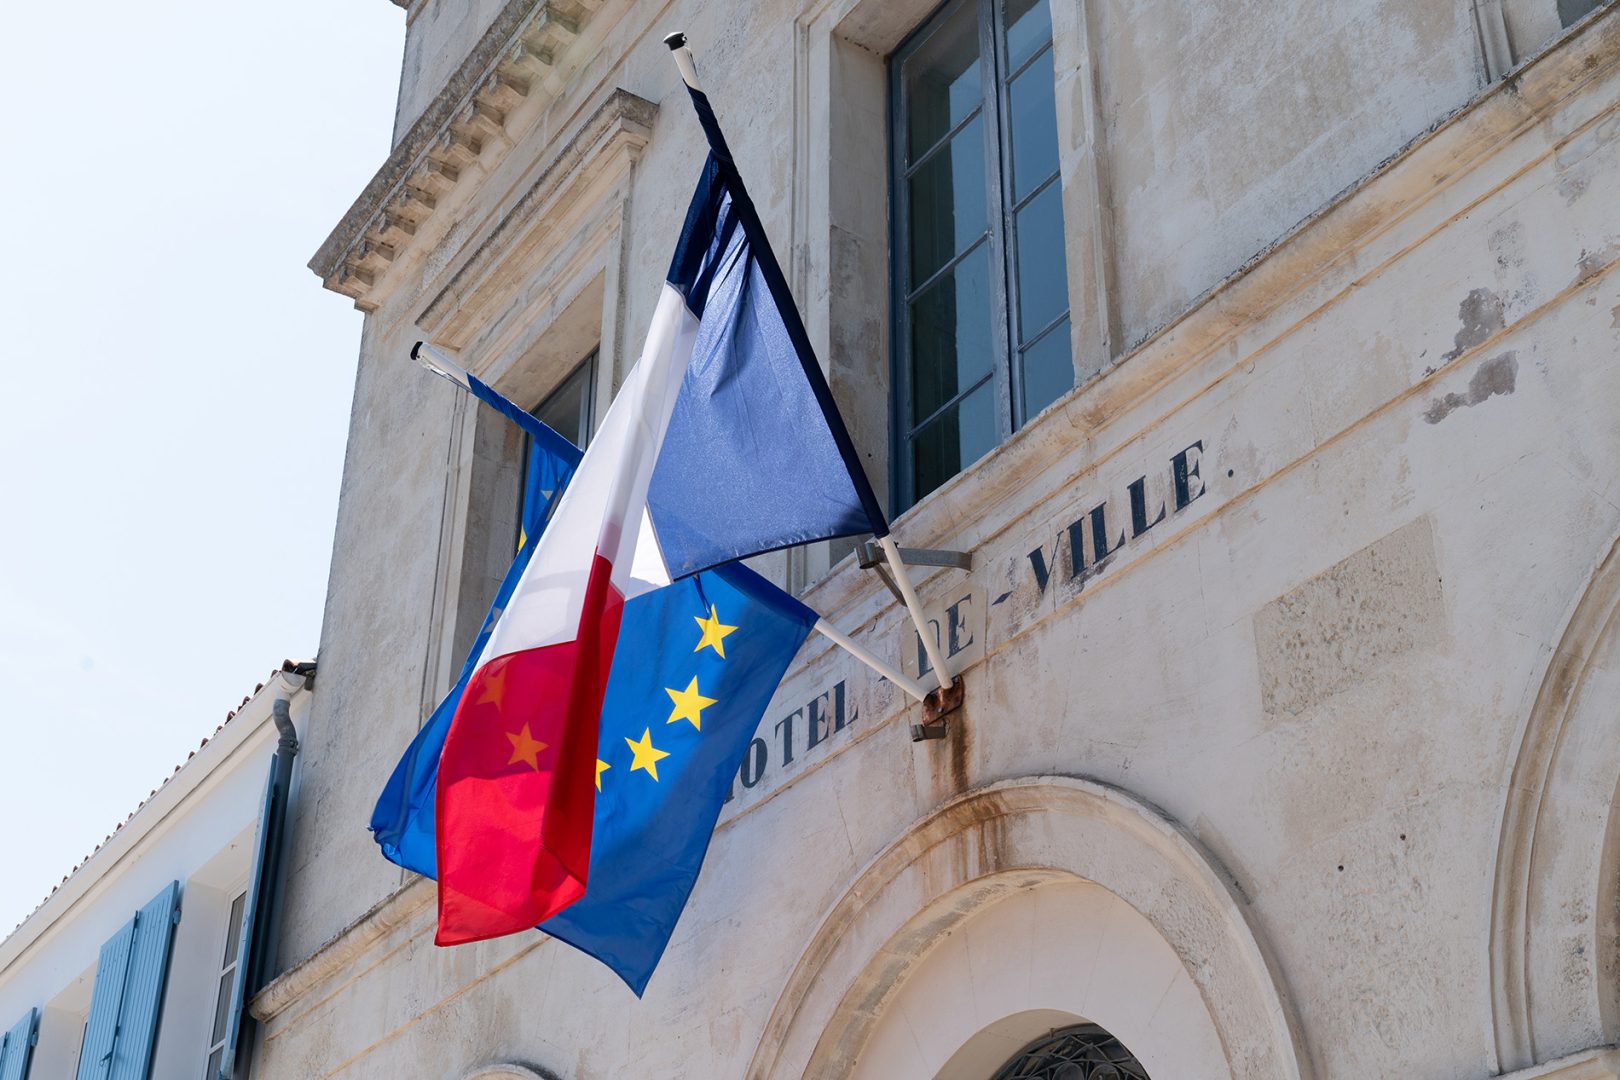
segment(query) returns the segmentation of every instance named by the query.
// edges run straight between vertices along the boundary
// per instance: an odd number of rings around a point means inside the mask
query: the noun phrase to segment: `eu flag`
[[[385,857],[398,865],[436,879],[436,834],[435,809],[439,759],[454,715],[495,624],[519,582],[548,519],[581,458],[582,452],[565,438],[485,384],[459,370],[446,375],[516,423],[530,436],[530,450],[522,514],[520,547],[499,588],[454,686],[432,713],[397,764],[375,806],[369,826]]]
[[[731,563],[630,599],[624,607],[599,726],[596,799],[587,887],[583,897],[539,928],[600,959],[640,995],[664,950],[695,882],[733,776],[782,675],[817,619],[816,613],[745,566]],[[505,578],[461,676],[401,758],[378,800],[370,826],[385,858],[436,880],[435,802],[440,752],[484,640],[523,572],[560,490],[571,477],[580,451],[516,407],[501,410],[534,435],[529,480],[544,496],[525,505],[525,541]],[[480,398],[500,395],[480,385]]]
[[[818,617],[813,611],[747,568],[733,563],[627,601],[602,713],[597,768],[598,786],[588,881],[584,897],[542,924],[540,928],[599,958],[640,995],[664,950],[694,884],[731,781],[778,682]]]

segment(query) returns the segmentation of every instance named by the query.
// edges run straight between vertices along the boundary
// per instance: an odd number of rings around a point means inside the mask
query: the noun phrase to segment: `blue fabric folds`
[[[436,879],[435,798],[439,758],[453,716],[495,623],[521,578],[544,526],[583,453],[556,432],[477,379],[470,379],[472,392],[520,425],[531,437],[521,530],[523,541],[494,598],[454,686],[422,726],[391,774],[375,807],[369,826],[385,857],[403,867]]]
[[[748,744],[784,672],[816,620],[815,613],[746,567],[728,564],[627,602],[601,719],[596,809],[586,895],[539,927],[602,960],[640,996],[664,950],[698,876],[716,822]],[[697,647],[705,638],[703,621],[720,628],[723,656],[712,646]]]
[[[700,326],[693,352],[648,493],[653,522],[670,575],[680,577],[726,562],[801,543],[867,533],[883,536],[889,528],[828,388],[782,274],[705,97],[691,94],[711,145],[669,272],[669,283],[681,292]]]

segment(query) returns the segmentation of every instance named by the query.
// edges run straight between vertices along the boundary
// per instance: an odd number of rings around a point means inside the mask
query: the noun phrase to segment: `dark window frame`
[[[544,420],[544,413],[563,394],[571,390],[574,383],[579,379],[583,383],[577,429],[583,433],[582,450],[594,431],[597,366],[600,351],[599,347],[593,347],[543,399],[529,411],[537,418]],[[567,438],[569,433],[563,432]]]
[[[1033,185],[1022,198],[1014,198],[1012,96],[1010,88],[1014,80],[1056,49],[1051,37],[1009,69],[1005,0],[947,0],[921,23],[888,58],[889,173],[891,304],[891,501],[897,514],[921,500],[915,489],[915,449],[918,434],[990,382],[993,386],[996,445],[1006,441],[1032,417],[1025,405],[1023,358],[1068,324],[1073,313],[1066,301],[1058,315],[1028,335],[1022,335],[1016,306],[1021,292],[1015,230],[1016,214],[1056,184],[1061,196],[1062,168]],[[933,283],[970,258],[984,244],[990,253],[991,371],[938,404],[927,416],[913,421],[911,304]],[[937,155],[947,152],[953,137],[981,117],[994,120],[994,130],[985,122],[986,230],[933,268],[922,282],[911,281],[913,242],[908,181]],[[909,103],[905,75],[905,63],[966,7],[976,8],[982,97],[975,109],[956,121],[914,162],[907,164]]]
[[[596,399],[600,346],[592,348],[542,400],[528,411],[542,422],[546,422],[543,413],[565,393],[571,392],[577,379],[583,384],[576,427],[582,436],[578,446],[583,450],[594,434],[596,417]],[[514,548],[520,546],[525,508],[523,503],[528,487],[528,472],[531,462],[531,440],[526,434],[521,442],[519,500]],[[571,432],[558,432],[566,438],[571,438]]]
[[[233,1003],[231,991],[234,986],[236,969],[244,960],[243,938],[245,906],[248,898],[248,890],[245,886],[231,901],[228,911],[224,940],[220,949],[221,963],[218,980],[216,1005],[207,1048],[204,1080],[216,1080],[224,1062],[224,1055],[230,1045],[229,1014]]]

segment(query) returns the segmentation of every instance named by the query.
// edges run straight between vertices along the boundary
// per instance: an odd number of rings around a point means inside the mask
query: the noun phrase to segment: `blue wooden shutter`
[[[78,1065],[77,1080],[105,1080],[109,1075],[131,952],[136,930],[136,919],[131,919],[103,945],[100,951],[92,994],[92,999]]]
[[[280,794],[277,784],[277,760],[273,755],[258,824],[250,884],[247,892],[239,934],[238,961],[235,971],[222,1060],[218,1075],[206,1080],[232,1080],[235,1076],[250,973],[255,965],[263,962],[262,948],[256,947],[261,935],[254,931],[259,910],[269,908],[268,898],[260,895],[273,879],[269,863],[277,846],[270,841],[278,823],[276,809]]]
[[[169,885],[137,913],[125,987],[107,1080],[150,1080],[150,1070],[157,1035],[175,925],[179,917],[179,884],[176,880]]]
[[[0,1080],[26,1080],[33,1047],[37,1037],[38,1009],[33,1007],[17,1024],[0,1039]]]

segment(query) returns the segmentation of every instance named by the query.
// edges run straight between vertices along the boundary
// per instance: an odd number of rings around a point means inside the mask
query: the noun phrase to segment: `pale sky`
[[[388,153],[405,13],[387,0],[289,0],[273,5],[176,0],[147,4],[94,0],[76,5],[11,5],[0,41],[0,202],[8,217],[0,245],[0,688],[0,935],[1,939],[285,658],[313,658],[318,641],[361,320],[347,299],[323,290],[305,263]]]

